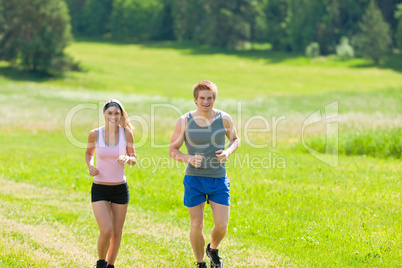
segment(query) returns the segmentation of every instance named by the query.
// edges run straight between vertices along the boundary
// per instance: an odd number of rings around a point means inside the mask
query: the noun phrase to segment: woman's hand
[[[124,166],[130,159],[130,157],[126,155],[120,155],[116,160],[118,163],[119,164],[122,166]]]
[[[89,175],[91,176],[95,176],[99,175],[99,170],[92,166],[90,166],[89,169]]]

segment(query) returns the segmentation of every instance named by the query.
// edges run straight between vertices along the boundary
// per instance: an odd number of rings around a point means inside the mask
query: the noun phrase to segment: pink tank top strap
[[[104,136],[103,131],[104,127],[99,127],[98,130],[97,140],[96,143],[96,147],[102,147],[106,146],[105,142],[104,141]]]

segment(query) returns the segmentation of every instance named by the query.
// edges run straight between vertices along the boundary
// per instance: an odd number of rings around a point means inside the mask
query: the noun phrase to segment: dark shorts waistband
[[[129,187],[127,183],[125,183],[117,185],[105,185],[93,183],[91,189],[91,200],[92,202],[103,201],[107,201],[111,203],[122,204],[128,204],[130,200],[129,195]]]

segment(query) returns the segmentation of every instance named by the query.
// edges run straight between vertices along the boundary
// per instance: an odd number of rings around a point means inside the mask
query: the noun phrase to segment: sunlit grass
[[[0,154],[0,224],[5,227],[0,230],[0,267],[49,267],[80,267],[93,265],[96,259],[96,245],[97,227],[91,211],[89,193],[92,180],[84,162],[85,142],[89,131],[104,123],[97,107],[112,96],[122,101],[136,128],[134,132],[139,157],[137,166],[126,169],[131,195],[128,218],[118,259],[118,267],[186,267],[192,265],[193,257],[188,239],[189,223],[187,209],[182,205],[184,164],[169,159],[166,148],[178,116],[194,108],[190,89],[197,80],[210,79],[218,84],[219,92],[216,107],[230,113],[237,124],[242,143],[227,165],[231,184],[231,215],[228,234],[221,246],[227,267],[393,267],[398,266],[402,256],[400,249],[401,227],[397,223],[402,221],[400,159],[379,155],[387,150],[382,142],[400,146],[400,132],[390,132],[391,136],[383,129],[400,129],[402,122],[402,78],[397,71],[372,67],[356,67],[368,63],[360,59],[344,62],[331,58],[312,61],[301,56],[258,51],[231,52],[199,47],[180,46],[168,43],[140,45],[76,42],[68,50],[87,69],[87,73],[70,73],[62,78],[33,78],[32,74],[16,73],[0,63],[0,139],[2,147]],[[325,111],[325,106],[335,101],[339,101],[339,132],[341,146],[338,167],[332,167],[307,154],[300,143],[303,122],[317,110]],[[325,135],[326,125],[324,121],[306,129],[307,144],[322,152],[326,144],[317,135]],[[246,132],[244,127],[255,115],[268,121],[253,120],[248,127],[268,130],[261,133]],[[212,224],[211,211],[208,206],[205,213],[205,233],[209,234]],[[85,107],[68,120],[70,111],[78,105]],[[274,121],[282,116],[282,120],[277,125],[274,139]],[[66,137],[65,130],[70,128],[74,137]],[[374,148],[369,140],[381,140]],[[252,144],[268,145],[258,149]],[[71,140],[77,141],[81,146],[74,145]],[[361,157],[359,147],[364,149]]]
[[[390,69],[379,69],[375,67],[360,68],[369,63],[360,59],[342,62],[330,57],[323,60],[313,60],[297,55],[259,51],[234,51],[207,49],[187,46],[181,47],[170,43],[134,44],[99,43],[84,41],[72,43],[67,52],[77,59],[87,72],[66,74],[64,78],[56,78],[39,80],[41,86],[46,87],[56,86],[69,87],[75,90],[86,89],[141,94],[157,95],[173,98],[188,98],[191,94],[191,88],[197,81],[208,79],[215,82],[220,90],[219,95],[224,98],[243,99],[251,99],[257,97],[304,95],[311,95],[326,92],[363,92],[402,88],[402,80],[399,73]],[[25,78],[23,74],[11,75],[18,80]]]

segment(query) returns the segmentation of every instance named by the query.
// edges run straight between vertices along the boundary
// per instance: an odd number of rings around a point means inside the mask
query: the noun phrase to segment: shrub
[[[353,47],[349,44],[349,39],[346,37],[342,37],[340,41],[340,44],[336,46],[336,52],[338,57],[343,60],[349,59],[354,57],[354,51]]]
[[[314,58],[318,57],[320,54],[320,47],[318,43],[316,42],[311,42],[306,48],[305,53],[307,57]]]

